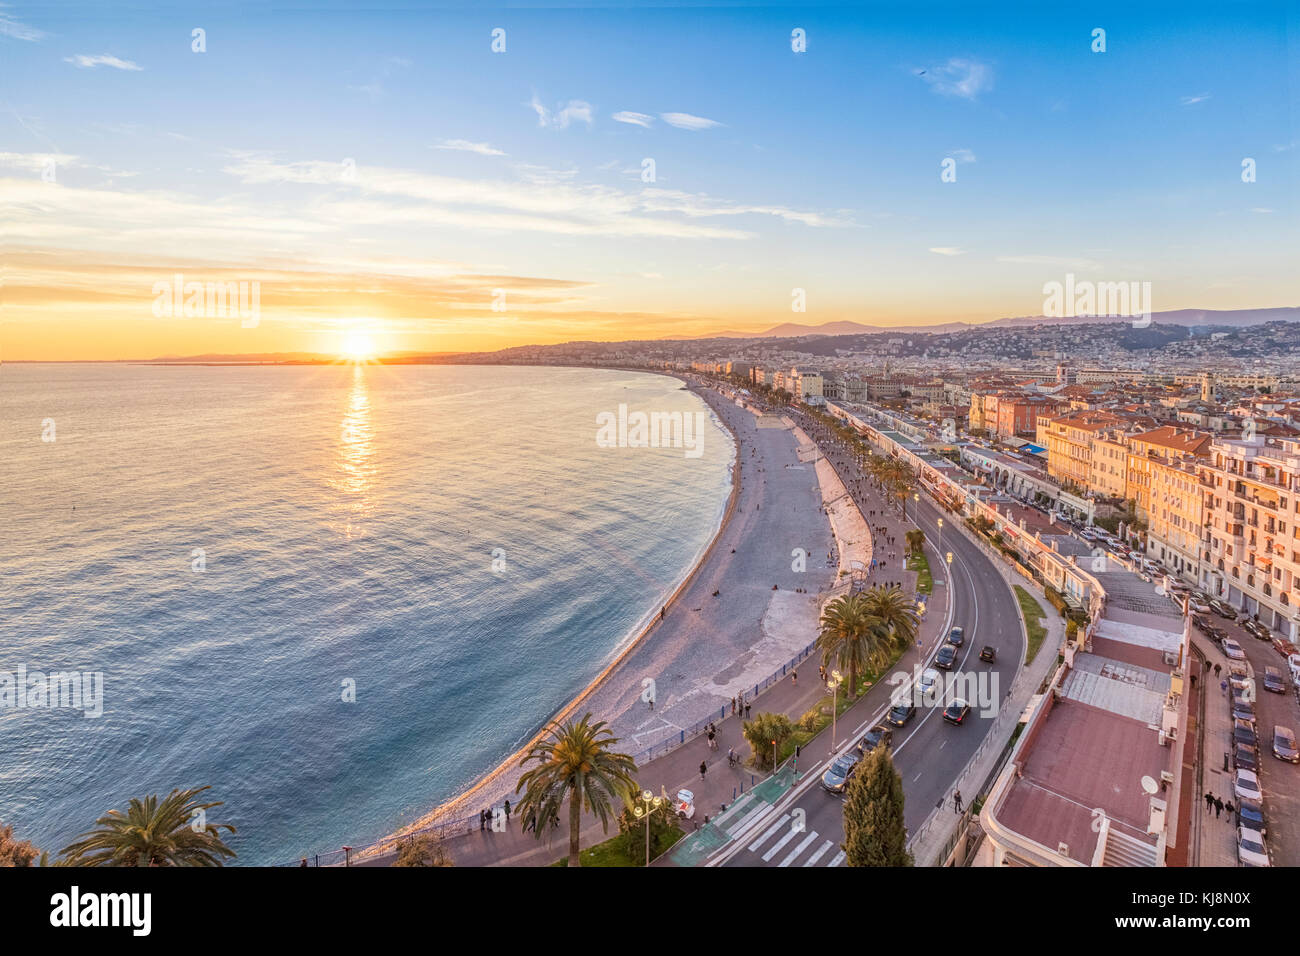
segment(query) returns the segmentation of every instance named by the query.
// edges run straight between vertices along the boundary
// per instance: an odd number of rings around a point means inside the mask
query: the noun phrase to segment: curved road
[[[922,706],[904,728],[894,728],[894,761],[903,783],[906,801],[905,819],[909,832],[914,832],[941,800],[953,807],[951,788],[986,737],[1024,659],[1026,645],[1016,600],[1003,577],[980,547],[951,525],[960,520],[923,497],[917,514],[908,517],[925,531],[935,578],[933,600],[938,601],[941,587],[951,587],[953,598],[952,625],[964,627],[966,637],[952,673],[986,674],[980,689],[986,694],[961,727],[942,720],[942,706]],[[771,866],[840,865],[844,857],[838,847],[843,839],[841,799],[822,790],[819,781],[829,761],[823,756],[804,755],[817,764],[802,769],[795,802],[744,838],[742,847],[725,864],[733,866]],[[882,499],[848,454],[821,424],[799,412],[782,409],[816,439],[861,508],[882,508]],[[841,752],[856,747],[856,742],[887,710],[891,686],[882,681],[840,719]],[[942,548],[953,553],[951,583],[945,581],[936,548],[939,516],[946,518]],[[998,650],[994,666],[979,661],[979,652],[986,643]],[[802,811],[803,831],[795,832],[796,809]],[[820,737],[813,747],[826,746]]]

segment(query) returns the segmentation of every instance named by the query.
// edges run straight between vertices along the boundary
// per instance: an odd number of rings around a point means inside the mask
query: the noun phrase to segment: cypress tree
[[[848,785],[843,810],[844,848],[847,866],[868,867],[906,867],[914,865],[906,846],[907,840],[904,822],[904,795],[900,776],[895,769],[888,748],[878,746],[863,759]]]

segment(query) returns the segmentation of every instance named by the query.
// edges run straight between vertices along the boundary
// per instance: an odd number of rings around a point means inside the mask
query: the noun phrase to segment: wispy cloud
[[[1194,105],[1209,99],[1212,95],[1209,93],[1202,93],[1194,95],[1184,96],[1180,98],[1181,105],[1186,106]]]
[[[947,256],[959,256],[965,254],[965,250],[955,247],[931,247],[928,251],[932,253]]]
[[[976,162],[976,156],[970,149],[960,148],[950,151],[949,155],[961,163],[972,163]]]
[[[1275,212],[1275,210],[1271,208],[1259,207],[1252,207],[1250,210],[1251,212],[1259,214],[1271,214]]]
[[[487,156],[503,156],[507,154],[500,150],[493,147],[486,143],[477,143],[461,139],[445,140],[434,148],[442,150],[465,151]]]
[[[611,118],[617,122],[649,128],[654,123],[654,118],[650,115],[637,112],[627,111],[620,111],[613,114]]]
[[[665,122],[677,128],[689,130],[703,130],[724,125],[714,120],[686,113],[674,112],[660,114],[660,118]]]
[[[2,8],[7,5],[0,4],[0,36],[4,36],[19,40],[31,42],[37,41],[46,35],[43,31],[23,23],[17,20]]]
[[[918,75],[930,86],[933,91],[942,95],[974,100],[993,87],[993,71],[991,66],[973,59],[961,58],[950,58],[946,63],[918,71]]]
[[[537,114],[539,127],[547,128],[564,129],[579,121],[590,127],[594,120],[594,111],[592,105],[584,101],[573,99],[557,107],[554,112],[542,103],[535,93],[529,104]]]
[[[89,55],[79,54],[63,58],[65,62],[71,63],[80,68],[95,68],[102,65],[125,71],[143,71],[142,67],[132,61],[124,60],[114,56],[105,54],[101,55]]]

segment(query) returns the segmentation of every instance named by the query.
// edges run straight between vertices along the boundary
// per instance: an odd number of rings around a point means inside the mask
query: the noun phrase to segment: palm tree
[[[859,672],[887,664],[890,654],[879,638],[883,633],[880,620],[872,613],[864,593],[851,593],[832,600],[823,611],[820,623],[822,629],[816,642],[822,653],[822,665],[829,667],[833,665],[849,672],[849,698],[856,696]]]
[[[222,802],[197,803],[195,798],[211,787],[182,790],[174,789],[161,803],[156,795],[150,795],[142,800],[131,798],[126,815],[114,809],[96,821],[96,828],[81,835],[79,840],[62,850],[60,864],[74,866],[222,866],[224,857],[236,857],[221,839],[220,829],[236,832],[234,825],[206,823],[206,810],[221,806]]]
[[[889,587],[877,584],[863,593],[870,614],[879,620],[883,629],[892,638],[893,645],[904,648],[910,646],[916,639],[919,617],[916,603],[906,597],[898,586]]]
[[[515,789],[526,791],[519,804],[518,817],[522,822],[535,814],[535,831],[539,837],[559,818],[566,796],[569,801],[569,867],[580,866],[580,824],[583,808],[595,813],[607,833],[613,798],[625,803],[635,788],[636,765],[631,756],[610,750],[618,742],[604,721],[591,723],[592,714],[588,713],[579,720],[571,719],[563,724],[556,720],[548,727],[549,737],[533,745],[520,764],[521,769],[531,762],[538,764],[522,775]]]

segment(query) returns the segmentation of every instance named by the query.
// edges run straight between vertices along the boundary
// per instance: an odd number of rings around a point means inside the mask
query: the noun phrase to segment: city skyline
[[[0,40],[13,64],[0,175],[8,231],[4,360],[124,359],[208,353],[468,351],[579,340],[655,339],[848,320],[877,325],[929,325],[1042,313],[1045,285],[1075,274],[1096,281],[1150,281],[1156,310],[1278,308],[1294,301],[1288,253],[1295,240],[1294,62],[1282,5],[1251,9],[1252,20],[1194,11],[1175,25],[1118,7],[1077,13],[955,11],[934,19],[870,4],[855,18],[838,9],[691,10],[689,26],[662,11],[631,8],[572,11],[400,10],[386,21],[343,9],[309,20],[291,13],[267,13],[256,28],[182,10],[148,23],[71,3],[50,8],[4,6]],[[258,317],[156,315],[157,286],[179,274],[192,282],[257,284]],[[1242,181],[1245,158],[1254,160],[1254,182]]]

